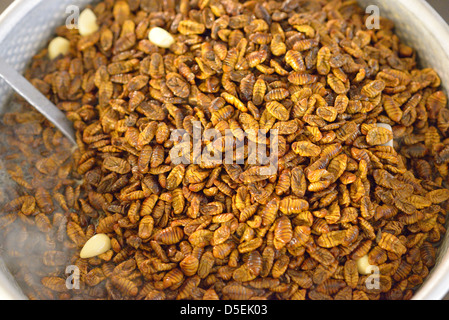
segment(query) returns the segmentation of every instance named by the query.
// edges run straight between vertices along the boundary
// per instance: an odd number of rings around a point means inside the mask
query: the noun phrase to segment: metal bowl
[[[93,0],[15,0],[11,6],[0,16],[0,56],[19,71],[23,72],[31,58],[46,45],[57,26],[64,24],[69,14],[66,9],[73,4],[81,9]],[[380,15],[394,21],[396,25],[396,32],[402,40],[417,50],[421,67],[432,67],[439,73],[445,91],[449,93],[449,27],[430,5],[423,0],[358,0],[363,7],[374,5],[380,9]],[[442,299],[449,290],[449,232],[448,232],[439,247],[436,265],[414,296],[414,300],[435,300]],[[0,299],[27,299],[15,281],[6,267],[4,262],[0,257]],[[8,106],[6,102],[11,94],[9,87],[0,80],[0,114],[4,112]],[[4,184],[5,175],[0,173],[0,183]]]

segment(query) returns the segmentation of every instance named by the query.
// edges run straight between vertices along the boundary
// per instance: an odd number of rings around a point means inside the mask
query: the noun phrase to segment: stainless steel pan
[[[63,24],[69,15],[65,12],[68,6],[73,5],[83,8],[92,1],[86,0],[16,0],[0,17],[0,56],[19,71],[23,71],[33,55],[46,45],[56,26]],[[437,70],[442,79],[444,89],[449,93],[449,27],[441,17],[423,0],[359,0],[360,4],[365,7],[375,5],[379,7],[381,15],[391,19],[396,23],[398,35],[418,51],[420,62],[423,67],[430,66]],[[449,290],[449,231],[441,244],[438,254],[437,263],[424,283],[414,296],[415,300],[430,299],[442,299]],[[10,274],[0,258],[0,299],[26,299]],[[0,82],[0,114],[7,109],[6,102],[11,91],[5,83]],[[0,172],[0,184],[4,184],[5,175]]]

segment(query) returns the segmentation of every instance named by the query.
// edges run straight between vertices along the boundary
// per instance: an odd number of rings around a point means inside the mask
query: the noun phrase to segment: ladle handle
[[[72,124],[67,118],[64,113],[60,110],[26,79],[7,63],[4,59],[0,57],[0,77],[4,79],[12,88],[37,110],[42,114],[60,130],[72,143],[76,145],[75,132]]]

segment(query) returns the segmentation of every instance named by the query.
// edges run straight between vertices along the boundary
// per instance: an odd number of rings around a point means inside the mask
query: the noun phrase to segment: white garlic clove
[[[60,37],[56,37],[49,43],[48,48],[48,55],[51,60],[52,60],[59,56],[60,55],[65,55],[69,52],[70,48],[70,42],[66,38]]]
[[[385,128],[391,131],[392,133],[393,131],[393,130],[391,126],[391,125],[383,123],[377,123],[377,127],[380,127]],[[381,145],[383,146],[387,146],[394,147],[393,140],[390,140],[390,141],[384,144]]]
[[[110,249],[111,249],[111,242],[109,237],[105,234],[96,234],[86,242],[80,253],[80,257],[83,258],[91,258],[97,256],[106,252]]]
[[[368,275],[372,274],[372,272],[374,269],[376,267],[370,264],[368,259],[368,255],[366,255],[356,261],[357,263],[358,272],[363,275]]]
[[[88,9],[83,10],[80,15],[78,21],[78,30],[81,36],[87,36],[94,33],[99,30],[99,27],[97,23],[97,18],[95,14],[91,9],[87,8]]]
[[[174,42],[175,44],[175,40],[171,34],[165,30],[159,27],[155,27],[150,30],[149,35],[149,40],[154,44],[159,47],[164,48],[169,48]]]

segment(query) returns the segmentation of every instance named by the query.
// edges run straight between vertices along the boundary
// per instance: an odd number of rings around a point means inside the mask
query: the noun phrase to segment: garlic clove
[[[391,126],[391,125],[383,123],[377,123],[377,127],[380,127],[385,128],[391,131],[392,133],[393,131],[393,130]],[[387,146],[394,147],[393,140],[390,140],[390,141],[382,145],[383,146]]]
[[[105,234],[96,234],[86,242],[80,253],[80,257],[83,258],[91,258],[97,256],[106,252],[111,248],[111,242],[109,237]]]
[[[368,255],[366,255],[356,261],[357,263],[358,272],[363,275],[368,275],[372,274],[373,268],[376,267],[370,264],[368,259]]]
[[[49,43],[48,48],[48,55],[51,60],[55,59],[56,58],[60,55],[65,55],[69,52],[70,48],[70,42],[66,38],[60,37],[56,37]]]
[[[149,35],[149,40],[154,44],[159,47],[164,48],[168,48],[173,44],[175,43],[175,40],[171,34],[164,29],[163,29],[159,27],[155,27],[150,30]]]
[[[94,33],[99,30],[99,27],[97,23],[97,18],[95,14],[91,9],[87,8],[88,9],[83,10],[80,15],[78,21],[78,29],[81,36],[87,36]]]

